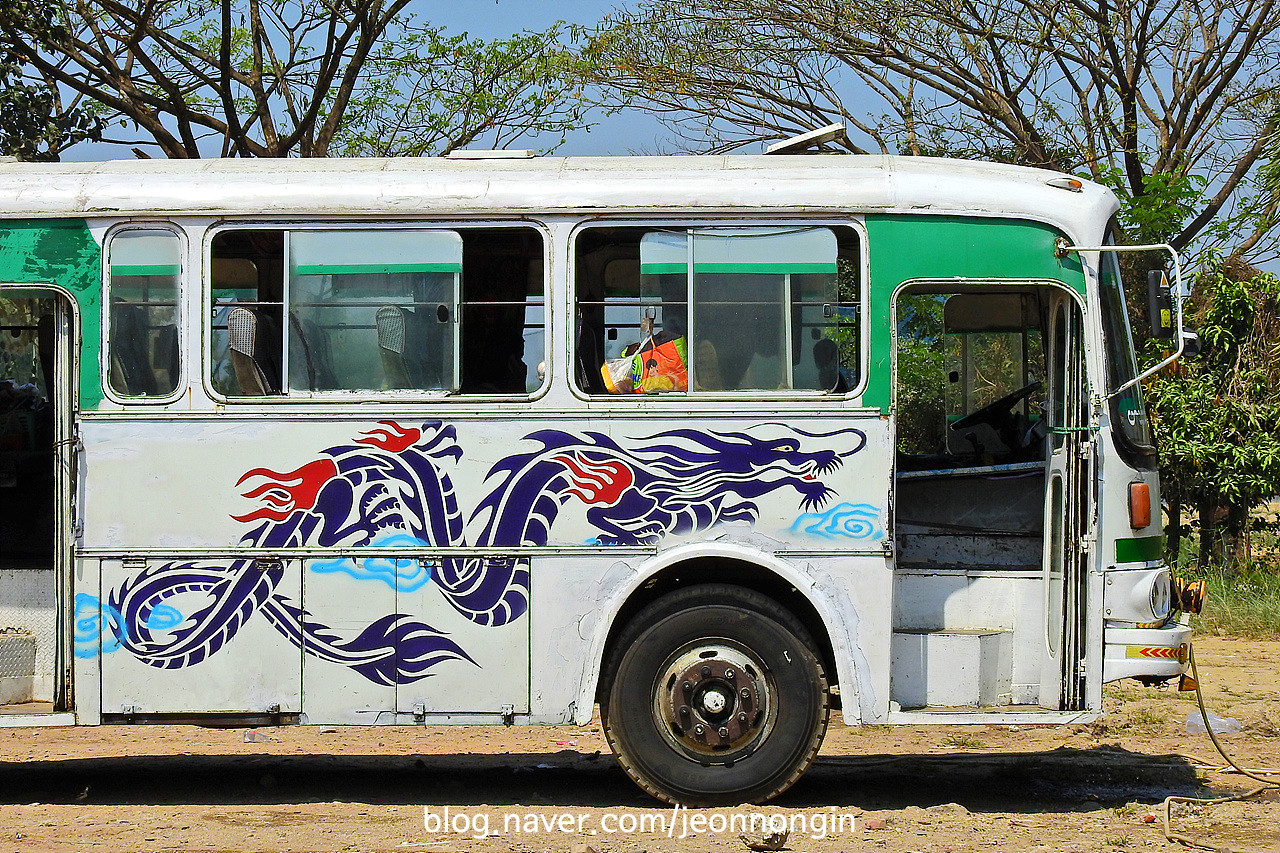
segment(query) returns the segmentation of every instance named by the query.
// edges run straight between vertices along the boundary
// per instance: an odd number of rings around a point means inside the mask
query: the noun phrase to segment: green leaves
[[[1157,377],[1147,387],[1152,424],[1160,447],[1166,495],[1189,507],[1233,506],[1242,511],[1233,514],[1242,520],[1247,512],[1280,491],[1280,278],[1261,273],[1238,279],[1226,274],[1227,265],[1218,262],[1197,276],[1189,312],[1205,346],[1200,355],[1180,360],[1171,374]],[[1150,350],[1148,360],[1159,355]],[[1202,516],[1201,524],[1213,523]]]
[[[564,42],[567,32],[561,24],[541,33],[527,32],[488,42],[464,34],[451,36],[438,28],[406,30],[378,46],[369,58],[365,78],[353,93],[346,121],[335,136],[333,152],[343,156],[438,155],[482,140],[491,147],[504,147],[525,136],[552,134],[553,142],[544,148],[555,148],[569,131],[588,126],[587,114],[593,105],[586,92],[582,61]]]
[[[1125,173],[1119,167],[1113,167],[1101,171],[1093,177],[1114,190],[1121,201],[1120,223],[1128,242],[1139,244],[1166,243],[1176,237],[1183,229],[1189,218],[1200,209],[1205,199],[1206,178],[1202,175],[1145,170],[1141,180],[1141,192],[1133,192]]]
[[[13,129],[17,139],[73,141],[107,127],[104,141],[156,149],[168,157],[237,156],[420,155],[441,153],[476,142],[499,148],[527,135],[552,134],[551,148],[570,130],[586,127],[589,107],[582,64],[565,25],[486,42],[420,23],[407,11],[410,0],[0,0],[0,61],[8,56],[11,70],[21,66],[21,86],[13,89],[12,106],[33,117],[28,126]],[[55,107],[59,92],[83,100],[80,114]],[[56,102],[50,110],[37,88],[52,94]]]

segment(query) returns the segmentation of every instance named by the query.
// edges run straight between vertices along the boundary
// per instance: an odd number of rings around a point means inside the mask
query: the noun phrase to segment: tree
[[[1169,542],[1171,554],[1177,554],[1182,533],[1181,512],[1184,506],[1196,510],[1200,534],[1199,561],[1202,566],[1223,558],[1230,562],[1250,559],[1250,511],[1280,491],[1280,279],[1229,260],[1206,269],[1198,276],[1189,310],[1192,325],[1199,330],[1205,349],[1196,357],[1181,359],[1172,375],[1158,377],[1147,388],[1153,426],[1160,442],[1162,483],[1170,509]],[[1224,513],[1227,535],[1223,554],[1214,547],[1214,534]]]
[[[632,10],[608,17],[587,46],[602,81],[624,102],[656,109],[693,147],[717,151],[780,138],[840,120],[861,133],[840,144],[845,150],[972,157],[1079,172],[1115,187],[1128,207],[1157,212],[1177,201],[1164,228],[1176,249],[1216,244],[1256,261],[1274,254],[1279,188],[1258,173],[1280,128],[1280,0],[861,0],[641,0]]]
[[[442,29],[421,24],[406,10],[408,0],[51,0],[7,0],[9,12],[0,17],[0,46],[41,81],[92,102],[96,114],[112,131],[103,140],[157,151],[170,158],[208,156],[303,156],[443,153],[487,135],[506,144],[523,133],[558,132],[583,124],[586,107],[573,76],[573,57],[560,43],[561,27],[492,42],[446,35]]]
[[[100,123],[73,103],[64,106],[59,89],[42,80],[26,81],[20,57],[0,47],[0,153],[28,160],[56,160],[61,151],[80,140],[96,138],[101,129]],[[31,21],[38,32],[47,33],[53,25],[42,5],[33,4],[30,0],[0,0],[0,20],[7,20],[20,15]]]

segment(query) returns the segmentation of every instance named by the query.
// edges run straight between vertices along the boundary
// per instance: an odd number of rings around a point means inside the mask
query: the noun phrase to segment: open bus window
[[[166,230],[129,229],[112,234],[108,249],[109,282],[108,287],[108,373],[111,390],[122,396],[163,398],[176,392],[179,381],[179,357],[178,310],[182,244],[177,234]]]
[[[575,364],[579,388],[593,394],[622,394],[673,391],[717,392],[849,392],[857,383],[858,243],[850,228],[771,226],[720,228],[592,228],[578,238]]]
[[[212,253],[213,341],[211,381],[225,396],[306,395],[313,392],[358,391],[418,392],[436,394],[527,394],[541,384],[535,368],[543,356],[544,303],[542,238],[531,228],[424,229],[301,229],[287,230],[227,230],[214,237]]]
[[[1045,434],[1042,409],[1045,398],[1044,305],[1038,290],[1015,291],[1007,288],[1001,292],[940,292],[928,289],[908,291],[899,297],[897,307],[897,447],[901,464],[912,470],[1035,460],[1043,458]]]

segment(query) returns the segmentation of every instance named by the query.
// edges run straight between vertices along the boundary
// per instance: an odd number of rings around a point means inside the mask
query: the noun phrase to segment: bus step
[[[1012,671],[1014,645],[1011,630],[989,629],[934,630],[900,630],[892,633],[890,699],[904,709],[937,706],[986,706],[1009,705],[1012,700]]]

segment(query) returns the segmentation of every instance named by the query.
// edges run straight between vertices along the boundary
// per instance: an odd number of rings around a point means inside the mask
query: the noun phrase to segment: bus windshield
[[[1137,369],[1121,274],[1115,253],[1104,253],[1100,281],[1100,303],[1107,364],[1108,393],[1113,392],[1137,376]],[[1144,454],[1154,452],[1154,442],[1139,383],[1131,386],[1111,400],[1113,419],[1117,425],[1117,435],[1127,446]]]

